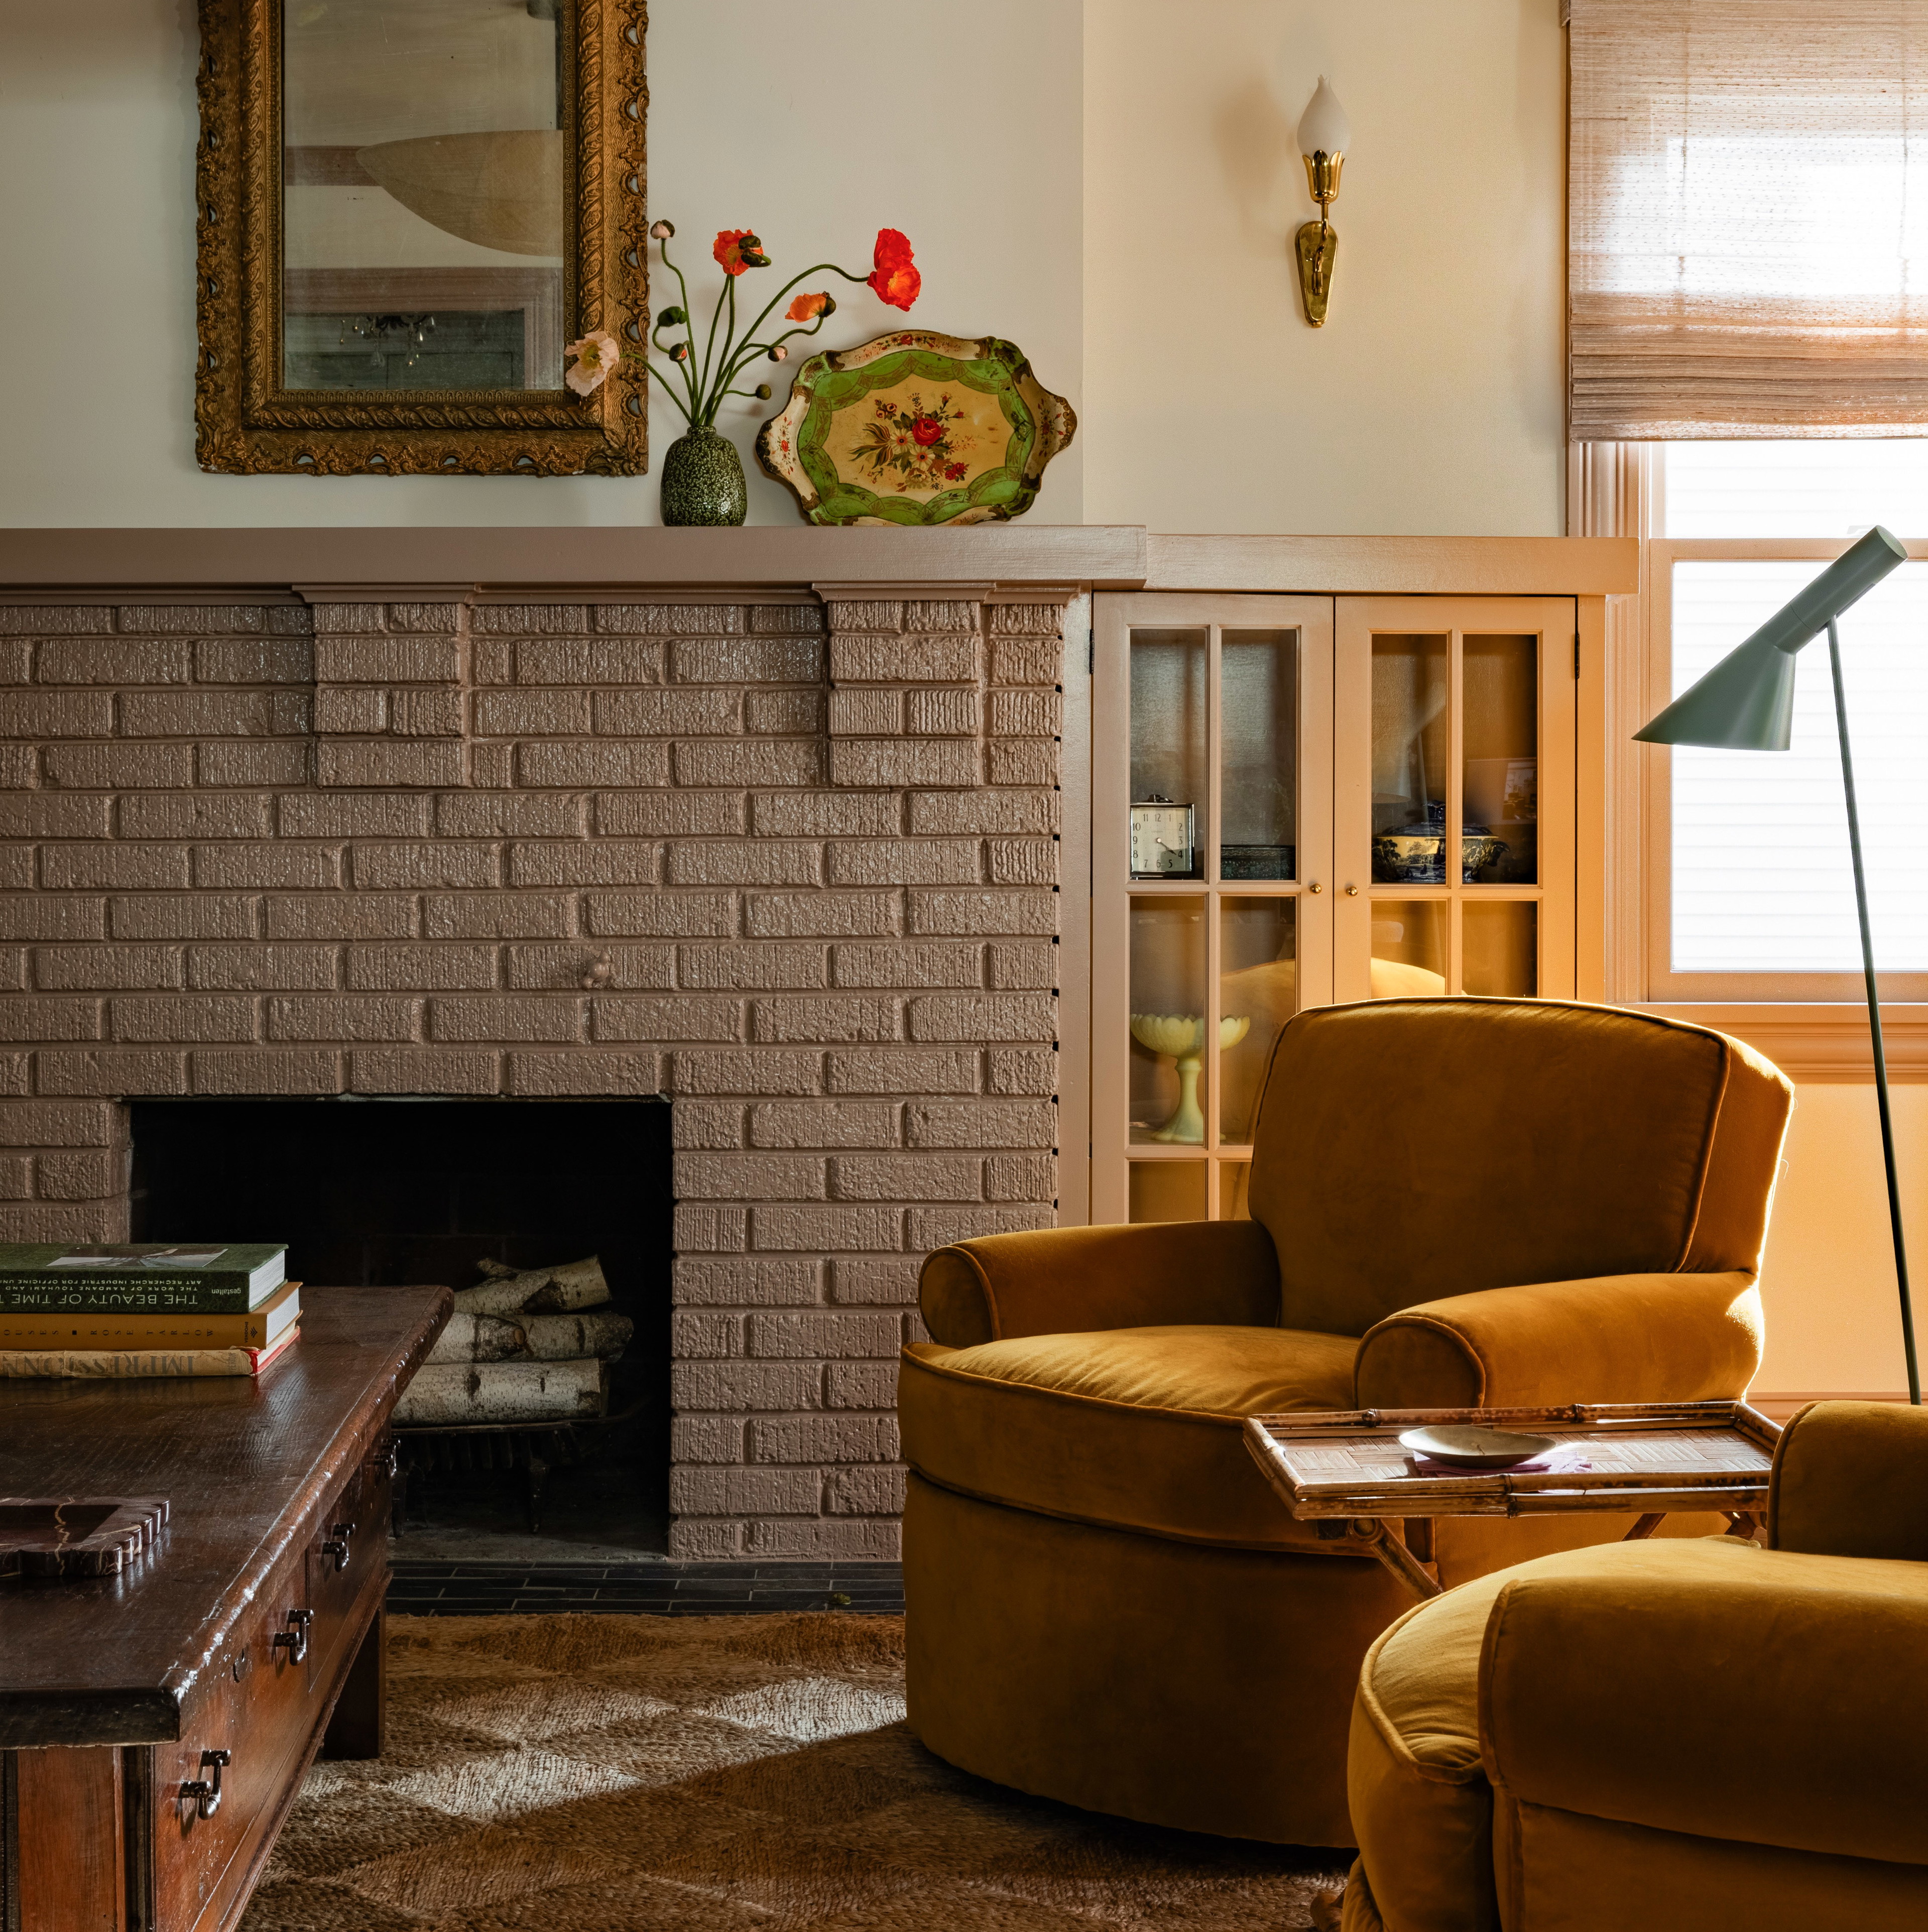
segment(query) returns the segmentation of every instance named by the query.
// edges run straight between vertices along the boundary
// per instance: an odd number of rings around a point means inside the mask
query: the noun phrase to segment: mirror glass
[[[283,0],[283,380],[295,391],[553,390],[562,388],[565,115],[563,111],[565,0]]]

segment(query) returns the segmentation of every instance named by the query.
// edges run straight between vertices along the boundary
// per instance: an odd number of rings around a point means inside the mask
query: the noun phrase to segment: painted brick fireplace
[[[894,1556],[902,1483],[893,1410],[895,1354],[917,1330],[914,1279],[922,1254],[957,1238],[1048,1224],[1055,1218],[1060,599],[765,591],[517,602],[468,593],[331,591],[267,602],[121,602],[51,596],[0,610],[0,1230],[7,1239],[126,1238],[128,1101],[163,1096],[670,1096],[676,1149],[671,1554],[688,1558]]]

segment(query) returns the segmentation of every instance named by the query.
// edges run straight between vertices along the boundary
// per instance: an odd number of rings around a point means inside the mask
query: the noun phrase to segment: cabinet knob
[[[179,1796],[184,1800],[192,1798],[195,1802],[197,1816],[202,1819],[211,1818],[220,1809],[222,1799],[221,1771],[231,1762],[231,1753],[225,1749],[209,1749],[201,1753],[200,1766],[204,1771],[211,1768],[212,1778],[183,1781]]]
[[[329,1539],[322,1543],[322,1553],[333,1557],[333,1568],[338,1572],[346,1570],[350,1559],[350,1541],[357,1526],[353,1521],[334,1523],[331,1526]]]
[[[288,1649],[292,1662],[303,1662],[308,1650],[308,1627],[313,1620],[313,1612],[310,1610],[298,1609],[287,1612],[286,1621],[292,1628],[274,1634],[271,1641],[272,1648]]]
[[[1309,883],[1308,889],[1310,894],[1317,895],[1321,892],[1323,890],[1322,884],[1316,880]]]
[[[1357,885],[1348,884],[1345,889],[1345,892],[1348,896],[1355,897],[1358,896],[1359,890]]]

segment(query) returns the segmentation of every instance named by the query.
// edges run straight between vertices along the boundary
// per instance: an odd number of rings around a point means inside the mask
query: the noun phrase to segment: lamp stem
[[[1827,628],[1860,934],[1876,1075],[1876,1089],[1899,1293],[1910,1403],[1920,1406],[1921,1398],[1885,1058],[1879,1001],[1837,628],[1831,619]]]

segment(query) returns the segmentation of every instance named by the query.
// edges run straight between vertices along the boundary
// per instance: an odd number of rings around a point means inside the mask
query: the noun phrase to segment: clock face
[[[1189,805],[1161,804],[1133,806],[1131,810],[1132,871],[1138,876],[1168,874],[1189,876],[1194,868],[1193,807]]]

